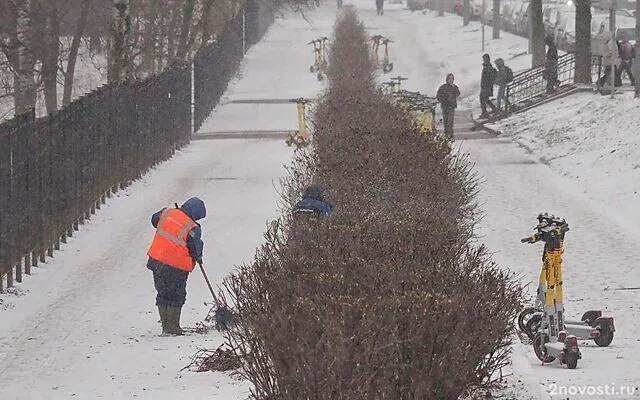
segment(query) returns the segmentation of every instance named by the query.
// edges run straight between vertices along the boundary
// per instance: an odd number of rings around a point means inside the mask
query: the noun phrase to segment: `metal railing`
[[[508,111],[512,112],[542,100],[548,96],[547,91],[547,80],[544,66],[533,68],[516,74],[511,82],[507,84],[506,93],[509,102],[507,108]],[[557,67],[557,79],[559,82],[555,93],[566,91],[575,87],[575,53],[566,53],[558,58]],[[591,61],[591,68],[592,78],[597,79],[601,72],[601,56],[592,56]]]

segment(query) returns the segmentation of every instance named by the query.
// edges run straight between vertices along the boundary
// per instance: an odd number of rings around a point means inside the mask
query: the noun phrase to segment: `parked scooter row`
[[[325,36],[311,41],[307,44],[312,44],[314,48],[313,50],[314,54],[314,63],[310,67],[310,73],[316,73],[317,81],[322,81],[324,78],[328,64],[327,57],[327,43],[329,38]]]
[[[374,63],[378,68],[382,69],[383,73],[390,73],[393,69],[393,64],[390,60],[389,51],[389,43],[394,43],[390,39],[385,37],[381,35],[374,35],[371,39],[372,43],[371,52],[372,59]],[[381,44],[384,48],[382,60],[381,61],[379,53]]]
[[[437,135],[436,110],[439,101],[434,97],[428,96],[418,91],[411,91],[400,89],[401,82],[408,79],[401,76],[392,77],[389,82],[384,82],[383,85],[386,94],[391,97],[391,101],[400,105],[403,109],[411,114],[414,118],[415,127],[421,136]]]

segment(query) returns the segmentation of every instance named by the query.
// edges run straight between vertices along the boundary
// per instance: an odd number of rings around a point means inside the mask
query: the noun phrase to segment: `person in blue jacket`
[[[325,198],[322,188],[318,185],[310,185],[304,192],[301,200],[293,206],[292,213],[295,218],[302,215],[311,215],[321,219],[327,219],[333,212],[333,207]]]
[[[192,197],[179,207],[176,202],[175,208],[163,208],[152,215],[151,224],[156,230],[153,241],[148,252],[147,268],[153,272],[154,285],[157,292],[156,301],[162,325],[163,334],[182,335],[183,331],[180,327],[180,320],[181,310],[186,301],[186,286],[189,273],[193,271],[196,263],[202,264],[203,249],[204,245],[201,236],[201,226],[197,221],[206,216],[206,208],[204,202],[197,197]]]

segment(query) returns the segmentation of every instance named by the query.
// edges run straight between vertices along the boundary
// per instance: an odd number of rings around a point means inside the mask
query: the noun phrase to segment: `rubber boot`
[[[162,333],[164,334],[166,333],[167,323],[167,306],[165,305],[158,305],[158,310],[160,318],[160,320],[162,328]]]
[[[183,335],[184,333],[180,326],[180,322],[181,312],[182,307],[177,307],[167,306],[166,316],[167,318],[166,333],[173,335]]]

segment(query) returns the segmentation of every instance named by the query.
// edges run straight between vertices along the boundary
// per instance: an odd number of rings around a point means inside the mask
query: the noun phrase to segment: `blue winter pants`
[[[156,306],[163,305],[174,307],[182,307],[186,301],[186,286],[188,275],[190,273],[167,265],[162,264],[153,269],[154,284],[157,292],[156,301]]]

